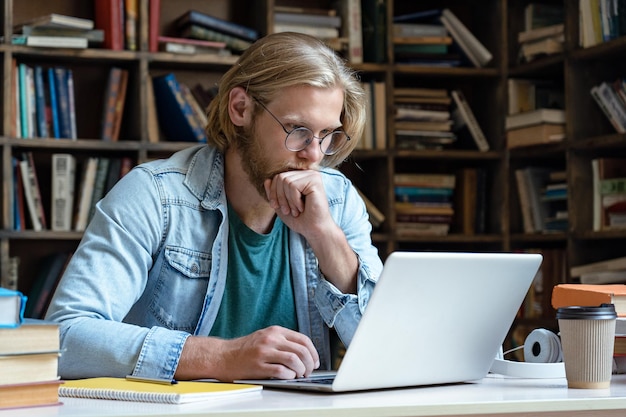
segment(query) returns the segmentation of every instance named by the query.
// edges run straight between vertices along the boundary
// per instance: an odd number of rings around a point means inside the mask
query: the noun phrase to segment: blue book
[[[46,116],[45,90],[44,83],[43,68],[38,65],[34,67],[35,87],[36,116],[38,137],[45,138],[50,137]]]
[[[30,138],[31,136],[29,114],[29,104],[28,81],[28,66],[22,63],[18,65],[19,85],[19,100],[21,128],[21,138]]]
[[[203,127],[197,119],[191,106],[184,98],[177,80],[173,72],[166,75],[153,78],[154,93],[156,104],[159,123],[167,139],[171,141],[206,142],[206,136]]]
[[[252,28],[229,21],[220,19],[216,17],[194,10],[190,10],[178,18],[175,24],[178,29],[180,29],[193,24],[218,31],[219,32],[231,35],[249,41],[256,41],[259,37],[259,32]]]
[[[18,291],[0,287],[0,328],[12,328],[20,326],[24,319],[24,312],[27,301],[27,297]]]
[[[60,126],[59,121],[57,95],[55,83],[55,76],[53,68],[48,68],[48,85],[50,98],[50,102],[52,123],[52,137],[56,138],[60,138]]]
[[[440,17],[442,13],[442,9],[428,9],[430,10],[421,11],[399,15],[393,17],[393,23],[399,23],[403,22],[406,23],[413,23],[418,22],[422,23],[433,22],[438,22]]]
[[[72,132],[71,123],[69,90],[67,82],[67,69],[58,66],[54,71],[55,84],[57,93],[57,100],[59,124],[60,136],[62,138],[72,138]]]

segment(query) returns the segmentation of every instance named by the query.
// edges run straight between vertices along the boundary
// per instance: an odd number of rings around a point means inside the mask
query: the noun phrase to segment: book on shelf
[[[34,78],[36,116],[37,136],[43,138],[47,138],[51,136],[48,128],[48,118],[46,112],[46,99],[44,82],[43,67],[36,65],[33,72]]]
[[[308,13],[304,11],[300,12],[274,11],[274,22],[281,23],[302,24],[329,27],[340,28],[342,24],[342,18],[338,15],[334,9],[329,9],[324,13]]]
[[[483,67],[492,61],[493,56],[477,38],[472,33],[458,18],[450,9],[443,9],[441,16],[441,21],[456,42],[473,64],[477,67]]]
[[[197,120],[192,107],[185,99],[178,81],[173,73],[170,73],[165,75],[153,78],[153,85],[157,108],[159,124],[167,139],[173,141],[206,142],[206,136],[203,128]]]
[[[620,82],[618,91],[608,82],[603,82],[598,85],[593,86],[590,91],[591,95],[607,118],[618,133],[626,133],[626,108],[623,101],[626,95],[623,91],[624,87]],[[622,96],[620,99],[620,93]]]
[[[236,37],[248,41],[252,42],[258,39],[260,35],[258,31],[250,27],[246,26],[230,21],[224,20],[214,16],[194,10],[189,10],[177,18],[173,25],[179,29],[179,30],[189,26],[195,25]]]
[[[147,131],[148,141],[151,143],[158,143],[160,138],[159,135],[159,124],[156,105],[156,99],[154,93],[154,87],[152,82],[148,82],[146,88],[147,97],[146,101],[147,125]]]
[[[591,272],[580,274],[579,279],[581,284],[609,284],[626,283],[626,267],[623,269]]]
[[[57,138],[61,137],[60,125],[59,116],[59,104],[57,94],[57,89],[55,83],[56,82],[54,70],[53,68],[47,68],[48,88],[49,96],[50,118],[50,125],[51,137]]]
[[[548,38],[561,35],[564,33],[564,23],[552,24],[554,25],[545,26],[523,31],[518,33],[517,39],[519,43],[523,43],[531,41],[535,41],[541,39]]]
[[[346,57],[351,64],[358,64],[363,63],[363,57],[364,51],[362,25],[362,19],[361,0],[340,0],[338,8],[342,21],[342,25],[340,33],[341,37],[348,39]]]
[[[13,384],[0,385],[0,410],[5,409],[13,409],[27,407],[33,407],[59,405],[61,404],[58,399],[58,388],[62,382],[59,380],[54,380],[50,381],[29,383]]]
[[[73,73],[71,69],[60,67],[51,68],[54,80],[54,87],[56,92],[57,114],[58,118],[59,134],[61,138],[73,139],[77,139],[73,88]]]
[[[196,39],[210,41],[221,42],[225,43],[227,47],[235,53],[239,53],[247,49],[252,43],[252,42],[230,35],[197,25],[192,25],[184,26],[178,33],[179,37]]]
[[[524,30],[529,31],[530,30],[562,23],[564,20],[564,8],[563,4],[553,3],[549,3],[531,2],[524,7]]]
[[[478,211],[486,209],[482,206],[481,197],[479,194],[479,168],[466,167],[459,170],[457,174],[457,183],[454,194],[454,208],[456,206],[454,224],[457,231],[465,235],[473,235],[479,233],[478,218],[479,220]]]
[[[591,160],[592,189],[592,227],[594,231],[604,230],[619,227],[626,227],[621,223],[611,220],[611,210],[613,214],[626,211],[626,207],[621,207],[626,200],[626,191],[623,189],[626,184],[626,158],[616,157],[599,157]]]
[[[93,190],[89,209],[89,213],[87,221],[89,222],[93,216],[95,211],[95,207],[97,202],[101,200],[105,193],[105,188],[109,173],[109,169],[111,162],[111,157],[99,157],[96,172],[94,179],[93,186]]]
[[[626,30],[624,27],[624,6],[620,2],[616,2],[593,0],[579,0],[579,45],[584,48],[589,47],[618,38],[626,34]]]
[[[88,45],[98,45],[104,43],[104,31],[101,29],[92,29],[88,30],[80,29],[56,27],[46,27],[25,25],[21,27],[21,35],[28,37],[29,36],[42,36],[65,37],[78,37],[87,39]]]
[[[19,162],[23,184],[26,203],[33,230],[40,231],[47,228],[47,224],[41,194],[39,183],[32,152],[24,152],[22,159]]]
[[[88,47],[88,41],[86,37],[74,36],[67,36],[23,35],[13,35],[10,42],[14,45],[20,45],[32,47],[61,48],[84,49]]]
[[[551,302],[554,309],[570,306],[598,306],[605,303],[614,304],[616,312],[619,317],[626,317],[626,285],[622,284],[601,284],[597,285],[591,284],[558,284],[553,289]]]
[[[222,42],[208,41],[195,39],[164,36],[158,36],[158,42],[160,45],[160,49],[166,52],[185,54],[196,54],[200,53],[205,54],[211,54],[230,55],[230,51],[226,47],[226,43]]]
[[[139,0],[124,0],[124,11],[123,15],[124,19],[124,36],[126,49],[133,51],[138,50],[138,31],[139,9]]]
[[[529,166],[524,168],[516,169],[515,174],[522,217],[523,227],[525,233],[538,233],[552,231],[556,231],[557,225],[547,225],[551,215],[555,214],[555,207],[551,207],[551,202],[545,198],[546,187],[549,182],[551,169],[543,167]]]
[[[484,152],[488,151],[490,148],[489,144],[473,112],[462,91],[458,90],[452,90],[451,95],[454,101],[458,114],[454,116],[455,122],[455,126],[454,130],[458,132],[462,131],[466,126],[475,144],[479,151]]]
[[[24,319],[24,312],[27,300],[27,297],[25,296],[19,291],[6,288],[0,286],[0,329],[5,328],[12,328],[20,326]]]
[[[110,142],[119,140],[119,128],[121,124],[121,118],[123,114],[123,110],[128,80],[128,71],[117,67],[112,67],[109,71],[104,97],[102,121],[101,133],[100,134],[102,140]]]
[[[565,124],[565,110],[561,109],[541,108],[507,115],[505,122],[505,128],[508,130],[515,129],[542,124]]]
[[[160,20],[161,4],[161,0],[151,0],[148,5],[149,8],[148,13],[148,48],[149,52],[158,52],[158,38],[160,31]]]
[[[64,252],[57,252],[45,256],[42,261],[30,292],[25,311],[25,316],[29,318],[38,319],[43,319],[55,289],[67,263],[70,255]]]
[[[78,231],[84,231],[87,225],[89,217],[93,192],[98,163],[98,157],[90,157],[85,161],[83,163],[81,171],[78,199],[73,216],[73,230]]]
[[[544,38],[532,41],[524,42],[520,47],[520,61],[529,62],[541,56],[551,55],[563,52],[564,48],[564,35],[562,34],[556,36]]]
[[[373,131],[374,137],[374,148],[376,149],[383,150],[387,148],[387,115],[386,92],[386,86],[384,82],[375,80],[371,81],[372,93]]]
[[[121,378],[98,377],[74,380],[66,380],[64,384],[59,387],[59,397],[66,397],[100,399],[175,404],[182,404],[201,401],[223,400],[228,399],[238,400],[251,395],[259,395],[262,390],[262,386],[258,385],[195,381],[178,381],[174,384],[161,384],[137,381]]]
[[[394,184],[397,186],[422,187],[427,188],[438,188],[453,189],[456,184],[456,176],[451,174],[421,173],[396,173],[394,176]]]
[[[290,23],[285,23],[275,22],[273,28],[273,33],[288,32],[296,32],[316,37],[322,39],[334,39],[340,37],[338,28],[313,25]]]
[[[55,13],[51,13],[44,15],[25,21],[22,21],[14,27],[18,29],[25,25],[33,27],[60,28],[68,28],[86,30],[94,29],[94,20]]]
[[[611,271],[617,271],[626,269],[626,257],[619,257],[595,262],[574,266],[570,268],[570,275],[574,277],[578,277],[584,274]]]
[[[563,86],[552,81],[533,79],[526,79],[510,78],[507,80],[508,102],[508,115],[512,115],[520,113],[530,112],[534,110],[545,108],[554,109],[561,109],[565,108],[565,102]]]
[[[74,201],[75,185],[76,159],[72,154],[66,153],[54,153],[52,156],[52,168],[51,215],[51,229],[55,231],[70,231],[72,228],[72,220]]]
[[[362,41],[363,45],[368,46],[363,48],[363,62],[383,63],[387,61],[387,12],[386,0],[361,0],[361,17]]]
[[[124,26],[124,0],[94,0],[95,27],[104,31],[105,36],[103,45],[105,49],[118,50],[124,50],[125,43]]]
[[[364,91],[364,102],[366,106],[365,114],[365,122],[363,132],[357,146],[357,149],[368,150],[374,149],[374,119],[373,88],[371,83],[362,81],[361,85]]]
[[[536,125],[507,130],[506,132],[507,146],[508,149],[546,144],[562,142],[565,137],[565,124],[557,124],[544,123]]]

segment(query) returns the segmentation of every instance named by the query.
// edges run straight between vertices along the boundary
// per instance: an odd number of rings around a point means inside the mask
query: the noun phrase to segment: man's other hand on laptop
[[[190,336],[184,346],[182,356],[190,355],[195,357],[192,361],[180,361],[187,364],[194,363],[198,367],[194,369],[178,369],[175,376],[179,379],[193,379],[197,373],[206,375],[209,367],[210,374],[223,381],[230,381],[242,379],[291,379],[310,375],[320,365],[319,356],[311,340],[304,334],[279,326],[271,326],[242,337],[228,340],[210,337]]]

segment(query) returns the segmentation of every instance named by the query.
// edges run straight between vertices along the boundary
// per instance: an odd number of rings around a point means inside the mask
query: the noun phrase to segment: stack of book
[[[507,148],[513,148],[559,142],[563,141],[565,134],[565,111],[560,109],[541,108],[520,113],[507,115],[505,124],[507,141]]]
[[[60,384],[58,373],[58,359],[60,355],[59,327],[55,324],[33,320],[23,320],[25,297],[19,292],[0,288],[0,409],[22,407],[53,405],[59,404],[58,397],[58,388]]]
[[[258,31],[252,28],[229,21],[195,10],[189,10],[179,17],[174,23],[176,29],[179,37],[219,42],[223,42],[229,50],[236,54],[240,53],[249,47],[260,36]]]
[[[519,62],[529,62],[539,57],[563,52],[564,34],[564,23],[538,28],[518,33],[519,53]]]
[[[213,55],[223,57],[231,57],[233,64],[236,59],[227,47],[225,42],[210,41],[204,40],[165,36],[158,36],[157,40],[160,46],[160,50],[164,52],[186,55],[194,55],[198,54],[207,55]]]
[[[394,175],[395,188],[396,232],[398,237],[435,236],[443,236],[448,234],[454,216],[453,201],[453,196],[456,183],[456,176],[451,174],[433,174],[403,173]]]
[[[605,157],[601,158],[595,158],[591,160],[593,192],[593,229],[596,231],[620,228],[626,228],[626,158],[618,157]]]
[[[626,84],[623,78],[619,78],[611,83],[605,81],[591,88],[591,95],[607,118],[618,133],[626,133]]]
[[[456,142],[456,135],[452,131],[453,122],[451,118],[450,107],[452,100],[448,91],[444,89],[405,87],[396,87],[394,91],[396,145],[400,149],[441,149]]]
[[[563,51],[564,34],[564,12],[563,5],[555,4],[529,3],[524,9],[525,16],[523,30],[518,33],[519,54],[518,59],[519,62],[529,62],[539,57],[559,53]]]
[[[91,44],[100,44],[104,42],[105,35],[103,30],[99,29],[94,29],[94,21],[89,19],[52,13],[52,14],[43,15],[27,21],[22,22],[14,27],[14,32],[17,34],[12,37],[12,43],[16,45],[22,45],[36,47],[61,48],[75,48],[82,49],[86,48]]]
[[[441,10],[430,10],[425,12],[421,12],[405,15],[395,16],[393,22],[393,37],[392,42],[395,62],[417,65],[434,66],[460,66],[460,54],[449,53],[449,47],[452,43],[452,39],[449,35],[448,31],[439,20]]]
[[[335,9],[296,8],[276,6],[274,9],[274,22],[273,33],[286,32],[294,32],[307,34],[321,39],[340,52],[347,45],[347,41],[341,38],[342,19]]]
[[[626,283],[626,257],[619,257],[591,263],[579,265],[570,268],[570,275],[574,278],[578,278],[582,284],[607,284]]]

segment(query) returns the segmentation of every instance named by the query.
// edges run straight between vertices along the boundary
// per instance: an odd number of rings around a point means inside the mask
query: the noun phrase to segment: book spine
[[[26,64],[21,63],[18,67],[19,69],[19,101],[21,129],[21,138],[31,138],[29,115],[30,111],[29,109],[30,101],[28,97],[28,68]]]
[[[177,26],[180,28],[190,24],[200,25],[200,26],[230,35],[249,41],[254,41],[258,39],[259,33],[254,29],[228,21],[226,21],[210,15],[191,10],[187,13],[178,21]]]
[[[123,50],[124,48],[123,24],[122,13],[123,9],[122,0],[94,0],[95,2],[94,6],[95,24],[96,28],[104,30],[105,34],[104,47],[113,50]]]
[[[51,228],[55,231],[71,231],[72,212],[74,195],[75,165],[75,157],[70,154],[52,154],[52,193],[51,216],[52,223]]]
[[[608,83],[604,82],[599,85],[598,91],[598,95],[614,118],[617,126],[619,127],[618,132],[621,133],[626,133],[626,111],[620,102],[620,100],[611,86]]]
[[[94,181],[94,188],[90,204],[90,207],[88,219],[90,220],[93,216],[95,212],[95,206],[98,201],[104,196],[104,191],[109,168],[111,162],[110,158],[104,157],[100,157],[98,160],[98,164]]]
[[[73,72],[71,69],[67,69],[65,73],[65,82],[67,86],[68,102],[69,123],[70,133],[70,138],[76,141],[77,137],[77,133],[75,99]]]
[[[138,0],[124,0],[125,10],[125,29],[126,49],[133,51],[137,50],[137,35],[138,13]]]
[[[87,225],[91,202],[94,188],[94,184],[98,163],[98,157],[90,157],[83,168],[80,187],[80,198],[75,215],[74,226],[74,231],[84,231]]]
[[[120,76],[120,80],[114,106],[112,140],[116,142],[119,138],[123,116],[126,95],[128,83],[128,79],[129,75],[127,70],[122,70]]]
[[[187,37],[209,41],[224,42],[228,48],[237,51],[243,51],[251,45],[251,42],[218,32],[210,29],[195,25],[190,25],[180,34],[184,37]]]
[[[485,152],[490,149],[489,144],[484,134],[462,92],[458,90],[453,90],[451,94],[457,105],[461,114],[464,119],[477,146],[480,151]]]
[[[158,40],[159,32],[160,18],[161,0],[149,0],[149,13],[148,22],[149,26],[148,31],[148,42],[149,52],[158,52]]]
[[[48,125],[46,119],[46,114],[45,107],[46,109],[45,98],[45,91],[43,78],[43,68],[40,66],[35,66],[34,71],[35,83],[36,105],[36,116],[38,129],[38,133],[39,137],[45,138],[49,137]]]
[[[23,181],[25,197],[29,211],[33,230],[38,231],[45,229],[46,225],[40,191],[36,173],[31,153],[25,153],[22,160],[19,162]]]
[[[53,68],[48,68],[48,84],[50,100],[51,117],[52,135],[55,138],[60,138],[60,126],[59,117],[58,100],[55,77],[55,73]]]
[[[342,36],[348,38],[348,58],[351,64],[359,64],[363,62],[363,38],[362,25],[361,0],[341,0],[342,10]]]
[[[115,114],[115,106],[119,92],[119,87],[122,69],[114,67],[110,69],[105,95],[101,132],[101,139],[104,141],[113,141],[113,130]]]
[[[186,102],[179,84],[173,77],[167,80],[168,85],[173,93],[176,100],[181,109],[190,128],[197,142],[206,142],[206,137],[204,131],[204,127],[200,125],[195,116],[190,104]]]
[[[68,139],[72,137],[70,109],[68,85],[67,84],[66,69],[64,68],[58,67],[54,69],[55,85],[57,93],[58,116],[59,120],[60,137]]]

